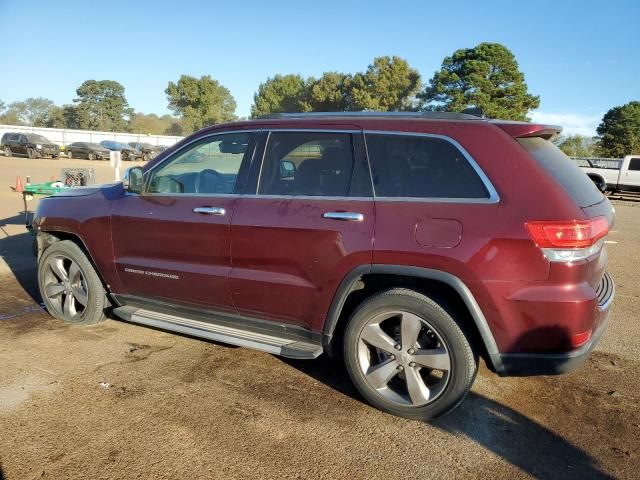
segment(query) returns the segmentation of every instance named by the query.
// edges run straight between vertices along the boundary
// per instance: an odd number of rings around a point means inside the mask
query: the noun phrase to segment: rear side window
[[[640,171],[640,158],[631,158],[630,161],[628,169],[631,170],[636,171]]]
[[[270,134],[260,178],[258,193],[264,195],[309,196],[348,196],[354,168],[354,152],[352,135],[348,133],[300,132],[279,132],[275,131]]]
[[[602,201],[603,196],[594,183],[575,163],[550,141],[537,137],[521,138],[517,140],[545,170],[549,174],[563,187],[579,206],[584,207],[596,204]]]
[[[383,197],[447,198],[464,199],[489,199],[489,193],[482,180],[461,151],[450,142],[440,138],[412,135],[366,134],[367,149],[372,165],[373,180],[376,196]]]

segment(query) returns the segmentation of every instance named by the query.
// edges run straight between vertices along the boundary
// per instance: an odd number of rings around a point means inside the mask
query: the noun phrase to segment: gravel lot
[[[189,338],[114,320],[89,328],[72,327],[53,319],[40,309],[30,239],[24,228],[21,197],[9,189],[17,176],[30,174],[33,182],[46,181],[63,167],[94,167],[100,182],[114,178],[108,163],[79,160],[35,160],[0,157],[0,432],[0,479],[243,478],[481,478],[638,478],[640,456],[640,202],[616,201],[617,223],[609,239],[610,268],[618,289],[609,330],[599,348],[581,370],[562,377],[498,378],[482,366],[470,397],[452,414],[431,424],[395,418],[368,407],[353,389],[341,365],[323,357],[315,361],[292,361],[258,352]]]

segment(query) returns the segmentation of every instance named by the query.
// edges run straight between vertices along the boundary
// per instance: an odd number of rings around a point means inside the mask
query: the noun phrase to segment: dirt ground
[[[0,479],[245,478],[522,478],[590,479],[595,478],[637,478],[640,470],[640,326],[640,203],[616,200],[617,223],[609,239],[610,268],[618,289],[609,330],[599,348],[579,371],[561,377],[499,378],[482,366],[470,396],[454,413],[431,424],[395,418],[367,406],[353,389],[341,364],[323,357],[315,361],[293,361],[250,350],[203,341],[113,320],[88,328],[72,327],[51,318],[40,306],[30,240],[24,229],[20,196],[10,191],[17,175],[31,175],[33,182],[47,180],[65,166],[95,167],[99,182],[113,179],[108,164],[78,160],[34,160],[0,157]]]

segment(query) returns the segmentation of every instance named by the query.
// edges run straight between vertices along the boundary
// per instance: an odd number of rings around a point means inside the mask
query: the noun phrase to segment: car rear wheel
[[[360,305],[352,315],[346,328],[344,339],[344,356],[346,367],[353,382],[365,399],[375,407],[392,414],[412,419],[429,420],[451,411],[465,398],[475,378],[477,370],[477,358],[461,328],[445,309],[431,298],[412,290],[401,288],[395,288],[375,295]]]
[[[8,157],[10,157],[12,156],[12,152],[10,147],[6,146],[4,149],[4,155]]]
[[[27,154],[28,158],[33,159],[34,159],[38,156],[37,155],[36,151],[32,148],[28,148],[27,150]]]
[[[73,158],[72,150],[71,152],[70,150],[66,152],[66,156],[69,158]]]
[[[82,325],[88,325],[98,323],[106,319],[104,311],[108,304],[105,291],[101,281],[91,263],[82,250],[73,242],[69,240],[57,242],[47,248],[38,263],[38,281],[40,292],[49,313],[56,318],[71,323]]]
[[[95,154],[93,152],[89,152],[88,155],[88,159],[91,160],[95,160]]]

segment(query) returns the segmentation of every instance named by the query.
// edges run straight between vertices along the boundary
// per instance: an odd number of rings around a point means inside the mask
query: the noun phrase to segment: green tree
[[[347,111],[353,109],[353,102],[351,96],[351,86],[353,79],[352,75],[338,72],[325,72],[320,79],[310,79],[306,82],[306,90],[300,100],[304,105],[304,111],[330,112],[335,111]]]
[[[582,135],[570,135],[561,137],[556,143],[558,147],[568,156],[577,157],[589,157],[595,155],[595,143],[593,139]]]
[[[415,97],[421,87],[421,78],[419,72],[411,67],[406,60],[395,56],[376,57],[365,73],[356,73],[351,84],[350,93],[353,103],[353,109],[358,110],[390,111],[409,110],[414,109]]]
[[[6,107],[4,112],[0,116],[0,123],[4,124],[13,125],[26,125],[23,119],[25,110],[24,102],[13,102]]]
[[[45,125],[52,110],[55,106],[53,101],[42,97],[29,97],[24,102],[24,120],[26,125],[41,127]]]
[[[473,48],[456,50],[453,55],[444,59],[440,70],[435,73],[420,97],[425,102],[423,108],[457,112],[469,107],[481,107],[488,117],[512,120],[526,120],[529,111],[539,106],[539,97],[529,94],[524,77],[512,52],[501,44],[493,43],[482,43]]]
[[[52,105],[47,112],[45,117],[41,121],[39,126],[50,128],[66,128],[66,124],[64,114],[64,107]]]
[[[162,118],[167,120],[167,126],[163,132],[164,136],[165,135],[181,136],[185,134],[185,129],[183,128],[181,120],[176,118],[169,115],[164,115]]]
[[[77,96],[74,100],[79,110],[76,116],[82,123],[80,127],[97,130],[116,131],[125,129],[127,123],[125,117],[129,117],[132,113],[125,96],[125,88],[119,83],[112,80],[87,80],[76,90]]]
[[[170,81],[165,91],[169,104],[169,109],[181,118],[184,129],[189,133],[209,125],[230,121],[235,119],[236,102],[229,90],[214,79],[207,75],[197,78],[183,74],[176,84]]]
[[[632,101],[624,105],[613,107],[606,113],[596,131],[600,137],[598,144],[598,150],[601,155],[607,157],[622,157],[632,154],[640,154],[640,101]]]
[[[167,114],[160,116],[153,114],[146,114],[139,112],[132,115],[128,125],[128,131],[135,133],[139,133],[157,135],[167,134],[166,131],[175,131],[175,125],[179,125],[179,119]],[[169,133],[173,135],[175,133]]]
[[[273,113],[288,112],[299,112],[311,110],[306,98],[307,92],[307,82],[304,78],[296,74],[282,75],[277,74],[259,85],[258,90],[254,96],[254,103],[251,108],[251,115],[253,118]]]
[[[12,102],[8,107],[2,116],[4,122],[20,125],[33,126],[44,126],[47,120],[50,110],[54,107],[54,103],[50,100],[42,97],[32,97],[22,101]]]

